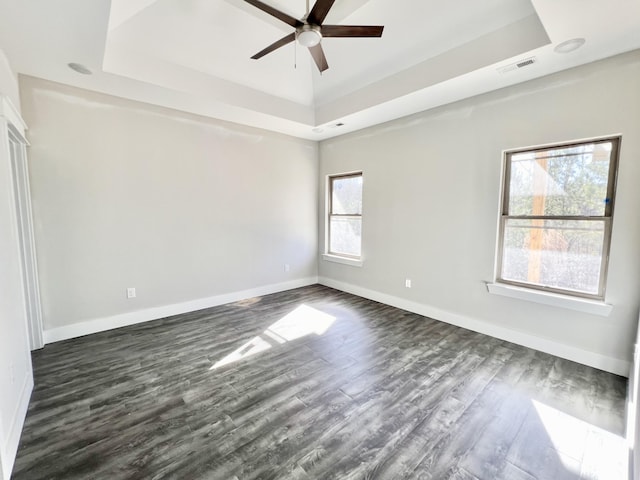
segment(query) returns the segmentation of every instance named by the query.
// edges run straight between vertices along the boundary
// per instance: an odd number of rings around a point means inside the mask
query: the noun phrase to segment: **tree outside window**
[[[615,188],[615,180],[620,137],[521,151],[507,152],[500,229],[500,245],[497,281],[573,295],[603,299],[610,240]]]
[[[328,236],[327,253],[334,255],[357,259],[361,258],[362,212],[362,193],[363,177],[361,172],[342,175],[330,176],[328,185],[329,195]]]

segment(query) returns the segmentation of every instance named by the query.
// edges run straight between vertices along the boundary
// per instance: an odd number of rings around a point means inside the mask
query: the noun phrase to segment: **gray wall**
[[[622,365],[631,360],[631,347],[635,333],[640,295],[640,187],[640,51],[634,52],[490,93],[321,143],[319,238],[324,238],[324,184],[326,175],[360,169],[364,171],[363,242],[364,266],[360,268],[320,260],[319,273],[321,282],[401,305],[411,305],[438,318],[536,345],[546,345],[557,354]],[[490,294],[484,285],[493,279],[503,150],[618,133],[623,134],[606,301],[614,305],[612,314],[607,318]],[[412,289],[404,288],[405,277],[413,281]]]
[[[12,189],[12,177],[10,160],[7,156],[6,145],[0,142],[0,195],[0,479],[4,478],[8,479],[24,418],[23,414],[30,395],[32,384],[31,364],[22,286],[20,259],[17,234],[15,202]],[[0,94],[8,96],[16,108],[19,108],[18,87],[17,82],[2,51],[0,49]]]
[[[32,195],[45,330],[127,313],[317,276],[317,147],[315,143],[69,87],[29,77],[20,77],[23,114],[29,126]],[[137,288],[137,299],[126,299],[126,287]],[[290,271],[285,273],[284,264],[290,264]]]

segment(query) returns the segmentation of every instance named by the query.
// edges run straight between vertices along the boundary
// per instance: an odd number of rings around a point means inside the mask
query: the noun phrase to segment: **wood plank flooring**
[[[292,479],[553,480],[586,478],[619,480],[625,478],[625,452],[622,440],[626,379],[335,290],[317,285],[52,344],[34,353],[35,385],[12,479]]]

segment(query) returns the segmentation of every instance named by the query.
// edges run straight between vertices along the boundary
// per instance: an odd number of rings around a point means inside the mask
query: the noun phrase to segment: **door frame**
[[[0,152],[0,157],[7,155],[6,161],[10,163],[12,178],[13,197],[15,204],[17,237],[20,254],[20,263],[24,297],[24,304],[31,351],[44,347],[43,324],[33,221],[27,155],[27,148],[29,144],[25,136],[27,126],[7,96],[0,97],[0,134],[3,138],[1,144],[5,145],[4,152]]]

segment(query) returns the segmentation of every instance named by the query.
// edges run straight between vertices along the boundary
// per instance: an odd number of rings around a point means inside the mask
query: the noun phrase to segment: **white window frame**
[[[361,267],[363,263],[362,258],[362,243],[361,246],[361,255],[357,256],[336,252],[330,251],[331,239],[331,219],[336,216],[350,218],[359,218],[362,224],[363,214],[332,214],[333,180],[337,179],[355,177],[361,177],[364,185],[364,177],[363,170],[343,173],[326,175],[326,196],[325,235],[325,243],[323,259],[328,261],[352,266]]]
[[[528,299],[542,303],[561,305],[563,297],[582,301],[578,304],[566,307],[584,311],[585,308],[593,308],[587,303],[604,302],[606,290],[606,283],[610,250],[612,226],[621,136],[609,136],[555,144],[504,151],[504,159],[501,191],[500,218],[498,232],[498,242],[496,254],[495,283],[489,286],[489,292],[519,298]],[[534,153],[589,144],[612,142],[607,189],[607,195],[608,201],[605,206],[605,211],[603,215],[590,217],[586,216],[524,215],[509,215],[509,194],[511,158],[514,154],[529,152]],[[604,223],[604,234],[598,293],[592,294],[585,292],[546,286],[541,284],[519,282],[502,278],[502,268],[505,225],[509,219],[530,219],[579,220],[600,222]],[[540,295],[546,294],[550,299],[540,299]]]

